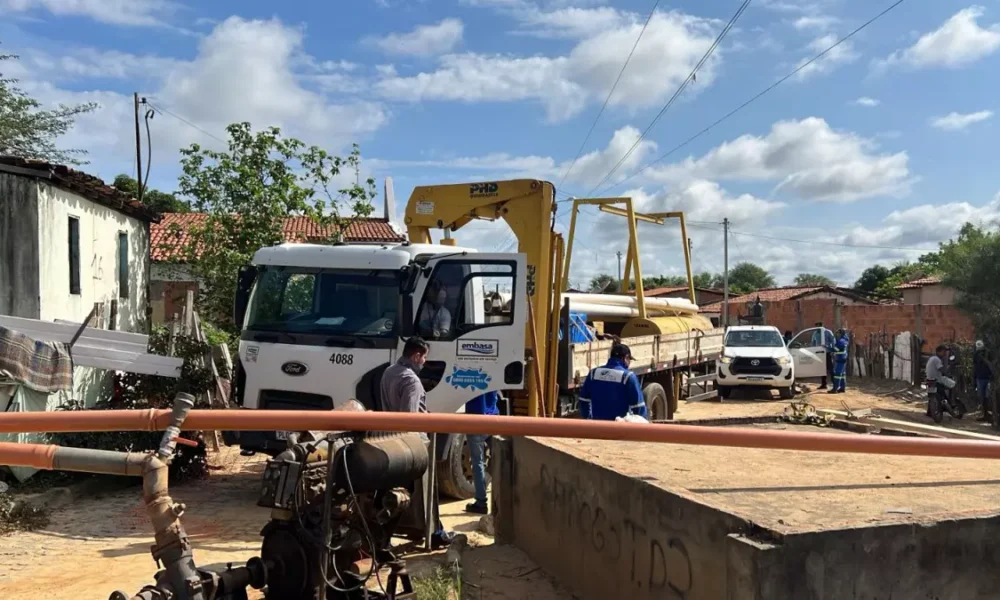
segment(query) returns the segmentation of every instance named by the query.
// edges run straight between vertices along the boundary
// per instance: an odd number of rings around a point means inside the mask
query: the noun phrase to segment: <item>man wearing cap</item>
[[[647,418],[647,410],[638,378],[628,369],[632,359],[629,347],[625,344],[615,343],[612,348],[610,358],[606,365],[591,370],[583,384],[579,395],[580,413],[582,418],[587,419],[614,421],[617,417],[624,417],[629,413]]]

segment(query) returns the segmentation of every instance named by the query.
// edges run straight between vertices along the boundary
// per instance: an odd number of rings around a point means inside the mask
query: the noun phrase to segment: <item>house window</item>
[[[118,238],[118,268],[119,290],[119,298],[123,299],[127,299],[129,294],[129,274],[128,251],[128,234],[125,232],[120,232]]]
[[[69,271],[69,279],[70,293],[74,295],[81,295],[80,260],[79,218],[74,217],[69,217],[68,223]]]

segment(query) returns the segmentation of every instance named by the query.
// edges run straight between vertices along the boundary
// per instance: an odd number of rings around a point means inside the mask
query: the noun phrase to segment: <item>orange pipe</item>
[[[600,421],[432,413],[427,414],[380,412],[239,410],[191,410],[183,424],[188,430],[282,431],[408,431],[494,435],[576,438],[811,451],[1000,459],[1000,442],[879,436],[842,436],[825,433],[791,432],[681,425],[620,423]],[[15,413],[0,416],[0,433],[24,432],[137,431],[165,429],[171,421],[171,410],[109,410],[82,412]]]
[[[20,466],[31,467],[44,470],[53,470],[54,456],[58,446],[38,444],[25,444],[6,442],[0,442],[0,464],[11,466]]]

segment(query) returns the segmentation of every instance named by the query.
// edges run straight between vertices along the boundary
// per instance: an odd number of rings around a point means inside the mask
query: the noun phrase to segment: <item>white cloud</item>
[[[150,26],[163,24],[165,18],[173,12],[177,6],[174,2],[167,0],[0,0],[0,14],[28,12],[38,10],[45,10],[57,16],[74,16],[90,18],[107,24],[129,26]]]
[[[908,193],[912,180],[908,167],[908,156],[905,151],[892,154],[877,154],[877,143],[851,132],[836,131],[824,120],[815,116],[800,120],[780,121],[774,124],[767,136],[745,135],[717,147],[698,159],[690,158],[682,162],[647,171],[646,177],[666,181],[692,179],[778,181],[775,191],[810,200],[838,202],[850,202],[866,198]]]
[[[521,22],[521,28],[517,32],[544,38],[583,38],[614,28],[619,28],[637,21],[636,15],[623,12],[611,7],[584,8],[572,6],[546,11],[534,5],[521,5],[512,12],[512,16]]]
[[[23,87],[47,105],[96,101],[102,108],[77,118],[75,127],[60,141],[63,147],[89,148],[93,165],[87,168],[105,177],[129,170],[135,150],[131,95],[96,89],[81,91],[59,88],[59,81],[87,77],[134,77],[152,64],[161,69],[150,74],[142,92],[155,105],[180,116],[217,137],[225,139],[225,125],[245,120],[260,128],[276,124],[285,133],[336,152],[383,126],[390,116],[383,106],[339,93],[326,95],[304,85],[305,80],[316,82],[316,77],[339,76],[355,68],[349,63],[315,61],[302,51],[302,29],[289,27],[276,20],[252,21],[230,16],[201,41],[197,55],[189,61],[76,49],[64,57],[41,56],[42,65],[35,63],[15,74]],[[212,147],[222,146],[218,141],[164,113],[152,120],[154,184],[159,173],[167,172],[167,186],[175,173],[178,149],[193,142]],[[36,56],[38,52],[21,52],[26,56]]]
[[[419,25],[412,31],[405,33],[392,33],[380,38],[367,38],[366,43],[375,47],[388,54],[426,57],[439,55],[451,51],[462,42],[464,26],[461,20],[454,18],[445,18],[435,25]]]
[[[927,204],[915,206],[904,210],[892,212],[884,218],[882,227],[872,228],[858,226],[832,239],[838,243],[861,245],[874,245],[904,247],[919,247],[926,244],[934,244],[954,237],[965,223],[969,222],[986,225],[995,225],[1000,218],[1000,193],[988,204],[978,206],[965,202],[956,202],[944,204]]]
[[[866,107],[876,107],[880,105],[880,100],[869,97],[864,97],[864,96],[856,99],[854,102],[855,105]]]
[[[972,6],[958,12],[942,24],[937,30],[924,34],[910,47],[895,52],[885,59],[873,62],[873,68],[878,71],[894,66],[900,65],[912,68],[922,68],[937,67],[956,68],[969,64],[993,53],[1000,47],[1000,22],[984,28],[976,21],[986,13],[982,6]]]
[[[848,40],[834,47],[819,59],[806,65],[809,59],[832,46],[839,38],[831,33],[815,38],[807,47],[811,55],[800,60],[797,66],[807,65],[796,73],[795,79],[802,81],[812,76],[831,72],[839,66],[855,61],[860,55],[854,50],[853,42]]]
[[[542,56],[522,57],[509,55],[453,54],[443,56],[437,69],[408,76],[385,77],[377,83],[376,89],[383,97],[410,102],[433,100],[476,102],[504,102],[534,100],[544,104],[549,120],[560,121],[579,113],[588,102],[603,100],[619,73],[625,56],[635,43],[641,24],[632,21],[619,27],[605,29],[579,42],[564,56]],[[714,27],[710,21],[674,12],[654,15],[610,103],[636,109],[661,104],[687,76],[714,39]],[[711,84],[721,55],[717,50],[699,72],[698,81],[691,89],[697,90]]]
[[[828,29],[840,21],[835,17],[825,15],[807,16],[798,17],[791,25],[798,30],[808,30],[813,29],[824,30]]]
[[[951,131],[962,130],[971,125],[990,119],[993,115],[993,111],[989,110],[984,110],[976,112],[961,114],[963,113],[952,112],[945,116],[933,118],[930,125],[941,130]]]

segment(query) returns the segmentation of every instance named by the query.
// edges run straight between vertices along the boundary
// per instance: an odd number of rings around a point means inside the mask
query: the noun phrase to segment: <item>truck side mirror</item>
[[[400,271],[400,291],[402,296],[410,295],[415,291],[421,271],[420,267],[411,263],[410,265],[402,267]]]
[[[243,265],[238,272],[233,316],[235,326],[241,329],[244,321],[250,297],[250,293],[258,274],[258,267],[251,265]]]

